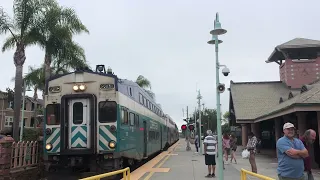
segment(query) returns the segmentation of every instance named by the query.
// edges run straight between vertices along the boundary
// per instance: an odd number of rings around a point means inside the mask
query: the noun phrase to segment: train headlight
[[[79,88],[82,92],[83,91],[86,89],[86,86],[82,84],[82,85],[79,86]]]
[[[48,151],[52,150],[52,144],[48,143],[47,145],[46,143],[45,149]]]
[[[114,141],[110,141],[108,145],[110,148],[114,149],[116,146],[116,142]]]
[[[73,88],[74,91],[78,91],[79,90],[79,86],[78,85],[74,85]]]
[[[78,85],[77,84],[73,86],[73,90],[76,91],[83,91],[87,88],[86,87],[84,84]]]

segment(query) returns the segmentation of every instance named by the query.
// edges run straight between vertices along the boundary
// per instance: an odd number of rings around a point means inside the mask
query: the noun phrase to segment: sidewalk
[[[179,179],[188,180],[197,180],[214,179],[218,179],[218,177],[214,178],[204,178],[207,174],[207,167],[204,161],[204,155],[196,154],[195,151],[194,145],[191,145],[191,151],[186,151],[186,143],[185,139],[180,139],[176,144],[171,147],[166,151],[163,152],[139,168],[132,172],[131,179],[136,180],[181,180]],[[258,169],[258,173],[278,180],[277,173],[277,160],[268,156],[258,154],[256,157],[256,161]],[[240,179],[240,171],[242,168],[251,171],[251,167],[248,159],[242,159],[240,149],[237,153],[237,164],[225,164],[224,176],[224,180],[235,180]],[[313,171],[314,176],[315,180],[320,180],[320,171]],[[258,178],[248,176],[247,180],[258,180]],[[216,167],[215,175],[218,176],[218,167]]]
[[[156,171],[150,170],[143,175],[139,180],[166,180],[164,179],[173,180],[177,180],[181,179],[186,180],[199,180],[212,179],[214,178],[205,178],[208,173],[207,167],[205,164],[203,155],[196,154],[194,146],[191,145],[191,151],[186,151],[186,141],[183,139],[181,139],[171,153],[169,153],[161,160],[157,164],[151,167]],[[224,180],[231,180],[240,179],[240,172],[234,167],[226,164],[224,172]],[[217,177],[218,175],[218,166],[215,173]],[[215,178],[214,179],[218,179],[218,177]]]
[[[257,154],[256,157],[256,162],[259,174],[267,176],[278,180],[277,173],[277,169],[278,163],[276,158],[270,158],[270,157],[265,155],[261,155]],[[251,171],[251,167],[248,159],[242,159],[241,154],[242,150],[241,152],[237,152],[237,164],[230,164],[225,166],[232,166],[238,170],[240,171],[242,167],[243,168]],[[314,179],[316,180],[320,180],[320,171],[316,170],[313,171]],[[252,180],[257,178],[251,178]]]

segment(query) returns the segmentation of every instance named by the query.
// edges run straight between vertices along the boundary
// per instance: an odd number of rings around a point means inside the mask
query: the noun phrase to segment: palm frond
[[[14,12],[14,17],[15,27],[20,30],[20,37],[23,38],[25,34],[25,33],[33,24],[35,20],[37,13],[40,12],[41,8],[40,4],[41,5],[40,1],[42,0],[14,0],[13,10]]]
[[[43,91],[45,86],[45,81],[44,66],[39,67],[37,68],[29,66],[29,70],[27,75],[25,75],[24,79],[26,82],[27,87],[36,87],[40,90]]]
[[[81,21],[77,15],[74,9],[71,8],[61,7],[61,19],[62,19],[61,23],[67,25],[72,33],[75,34],[77,34],[83,32],[89,33],[89,31],[86,27]]]
[[[143,76],[141,75],[139,75],[136,81],[136,82],[140,87],[144,88],[148,88],[148,86],[151,90],[151,85],[150,81]]]
[[[11,19],[4,11],[2,7],[0,7],[0,34],[7,34],[5,33],[10,32],[13,37],[15,37],[15,34],[13,32],[13,24]]]
[[[60,49],[58,54],[54,57],[56,57],[55,66],[58,67],[62,67],[65,69],[71,69],[69,68],[75,69],[79,67],[88,67],[88,66],[85,59],[86,59],[85,55],[84,50],[80,45],[73,41],[65,41],[62,46],[59,47],[62,49]]]
[[[39,28],[35,27],[32,28],[26,32],[25,33],[24,39],[24,43],[26,46],[35,45],[36,45],[36,44],[40,46],[40,48],[44,49],[46,41],[45,42],[45,37],[40,32]]]
[[[4,43],[2,47],[2,52],[5,52],[6,50],[13,49],[15,47],[16,43],[16,37],[12,36],[11,36],[7,38]]]

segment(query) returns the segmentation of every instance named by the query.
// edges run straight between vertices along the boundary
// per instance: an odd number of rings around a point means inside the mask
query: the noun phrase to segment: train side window
[[[116,122],[117,118],[117,106],[116,102],[112,101],[102,101],[100,102],[99,103],[99,122],[101,123]]]
[[[122,116],[122,124],[128,124],[128,111],[126,109],[122,109],[121,114],[122,114],[121,118]]]
[[[81,102],[75,102],[73,105],[73,124],[82,124],[83,122],[83,103]]]
[[[142,94],[139,93],[139,98],[140,104],[143,104],[143,98]]]
[[[47,120],[46,124],[49,125],[60,125],[60,104],[48,104],[46,107],[46,112]]]
[[[131,112],[130,112],[129,116],[130,122],[130,126],[134,126],[135,124],[135,114]]]
[[[147,101],[145,97],[143,97],[144,104],[143,102],[144,106],[147,106]]]
[[[135,123],[138,128],[139,126],[139,115],[135,115]]]

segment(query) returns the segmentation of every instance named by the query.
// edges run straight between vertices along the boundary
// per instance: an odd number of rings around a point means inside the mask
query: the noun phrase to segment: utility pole
[[[197,128],[197,124],[196,113],[197,111],[195,106],[194,116],[195,122],[195,131],[197,135],[198,133]]]
[[[200,154],[202,154],[202,142],[201,133],[202,135],[201,130],[201,123],[202,125],[201,120],[201,101],[202,97],[200,93],[200,89],[198,92],[197,100],[198,98],[198,104],[199,118],[199,129],[200,139],[199,144],[200,142]]]
[[[187,129],[186,133],[187,131],[186,135],[187,133],[186,137],[187,141],[187,145],[186,150],[189,151],[191,150],[190,144],[190,140],[188,139],[190,139],[189,126],[188,128],[189,124],[189,118],[188,109],[188,105],[186,110],[187,112]]]

